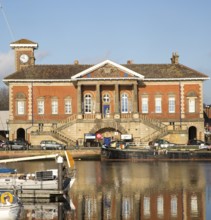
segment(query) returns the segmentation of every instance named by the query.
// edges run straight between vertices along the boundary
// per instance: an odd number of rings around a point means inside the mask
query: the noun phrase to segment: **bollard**
[[[58,165],[58,190],[62,190],[63,186],[63,161],[64,161],[62,156],[58,156],[56,159],[56,161]]]

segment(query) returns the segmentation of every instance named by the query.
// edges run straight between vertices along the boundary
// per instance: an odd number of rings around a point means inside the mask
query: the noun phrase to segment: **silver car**
[[[27,150],[28,148],[28,146],[25,141],[17,140],[13,140],[15,141],[6,141],[3,146],[3,149],[8,150]]]
[[[41,141],[40,145],[42,150],[51,149],[61,150],[66,148],[66,146],[55,141],[51,140],[45,140]]]

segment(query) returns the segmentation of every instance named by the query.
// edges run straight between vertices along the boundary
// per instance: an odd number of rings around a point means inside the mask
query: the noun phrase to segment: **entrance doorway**
[[[17,139],[25,140],[25,130],[23,128],[19,128],[17,131]]]
[[[110,112],[110,105],[103,105],[103,113],[104,117],[108,117]]]
[[[105,146],[110,146],[111,141],[111,137],[104,137],[104,140],[103,141]]]
[[[197,128],[195,126],[191,126],[190,128],[189,126],[189,132],[188,130],[189,134],[189,140],[196,139],[197,135]]]

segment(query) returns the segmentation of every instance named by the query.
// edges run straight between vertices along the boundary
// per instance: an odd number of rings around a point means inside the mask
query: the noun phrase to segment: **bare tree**
[[[1,88],[0,89],[0,110],[9,110],[9,93],[8,88],[4,87],[3,87]]]

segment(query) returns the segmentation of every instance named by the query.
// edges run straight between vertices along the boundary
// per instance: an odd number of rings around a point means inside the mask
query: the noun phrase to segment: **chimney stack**
[[[171,63],[174,64],[178,64],[179,62],[179,54],[178,56],[177,52],[173,52],[172,54]]]
[[[133,64],[133,60],[128,60],[127,63],[128,65]]]
[[[79,65],[79,61],[77,60],[75,60],[74,63],[74,65]]]

